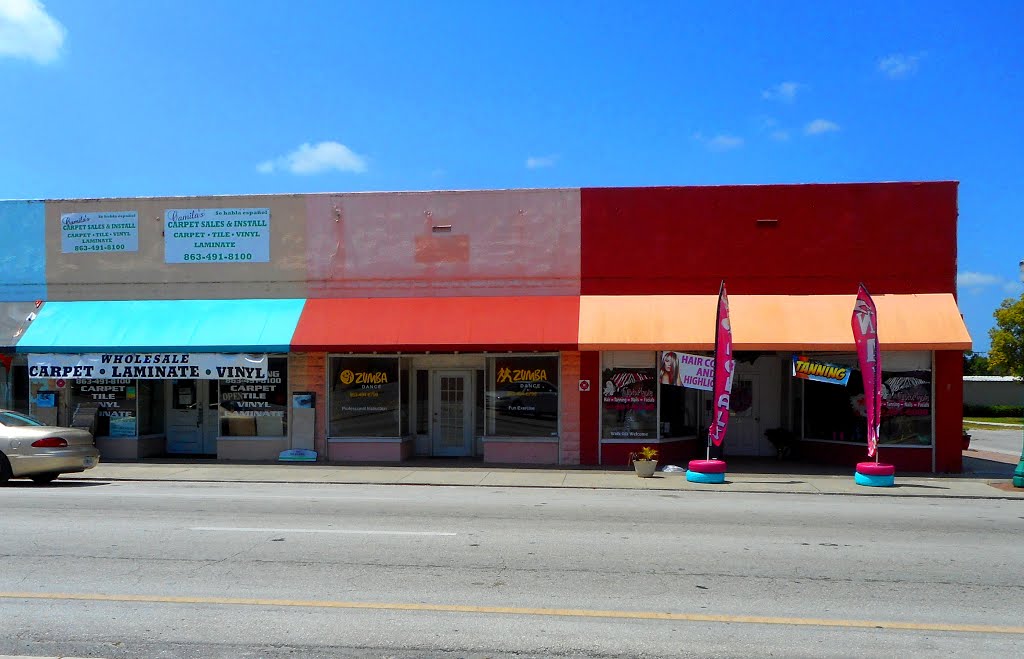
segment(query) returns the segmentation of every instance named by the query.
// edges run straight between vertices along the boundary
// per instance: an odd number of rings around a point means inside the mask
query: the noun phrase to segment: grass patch
[[[985,422],[1007,424],[1024,425],[1024,418],[1018,417],[964,417],[964,425],[967,426],[971,424],[971,422]],[[979,425],[975,428],[983,428],[986,426]]]

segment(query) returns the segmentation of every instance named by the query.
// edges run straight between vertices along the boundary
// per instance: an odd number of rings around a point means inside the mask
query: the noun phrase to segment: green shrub
[[[1024,406],[1018,406],[1000,405],[992,406],[970,405],[964,405],[964,417],[992,418],[1001,417],[1024,417]]]

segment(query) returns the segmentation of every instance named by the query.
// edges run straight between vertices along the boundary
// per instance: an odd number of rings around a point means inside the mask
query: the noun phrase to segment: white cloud
[[[912,75],[917,71],[922,55],[894,54],[881,58],[878,62],[878,67],[880,71],[890,78],[895,79],[905,78]]]
[[[312,145],[306,142],[287,155],[257,164],[257,171],[267,174],[282,170],[298,175],[312,175],[334,170],[342,172],[359,173],[365,172],[367,168],[366,160],[343,144],[333,141],[326,141]]]
[[[1008,294],[1017,295],[1024,289],[1020,282],[1007,279],[997,275],[968,271],[957,273],[957,283],[959,288],[974,294],[979,294],[990,288],[996,288]]]
[[[725,151],[741,147],[744,143],[744,139],[740,137],[728,134],[722,133],[709,138],[704,136],[702,133],[698,132],[693,135],[693,139],[705,145],[709,150],[716,151]]]
[[[798,91],[803,85],[796,82],[788,81],[781,83],[763,91],[762,90],[762,99],[773,101],[793,102]]]
[[[558,159],[558,155],[550,155],[546,156],[533,156],[526,158],[525,165],[527,169],[534,169],[551,167],[555,165]]]
[[[790,136],[789,132],[782,130],[776,130],[771,133],[771,138],[777,141],[785,141],[789,140]]]
[[[43,4],[37,0],[0,0],[0,56],[28,59],[44,64],[54,61],[59,55],[65,39],[66,31],[62,24],[47,13]]]
[[[804,131],[806,135],[817,135],[840,130],[840,126],[829,120],[819,118],[812,121],[807,124]]]

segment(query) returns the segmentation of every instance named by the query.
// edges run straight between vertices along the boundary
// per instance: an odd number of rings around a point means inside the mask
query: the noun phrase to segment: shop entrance
[[[166,452],[172,454],[215,455],[217,451],[217,437],[219,433],[218,402],[218,382],[213,380],[171,380],[169,384],[170,390],[167,418],[166,443]]]
[[[774,449],[765,436],[765,430],[779,426],[781,413],[782,398],[780,388],[781,360],[774,355],[759,356],[753,363],[737,364],[730,401],[730,413],[726,444],[726,455],[755,457],[773,455]]]
[[[433,456],[472,456],[474,426],[473,419],[472,371],[464,370],[440,370],[432,372],[432,420],[431,429]]]

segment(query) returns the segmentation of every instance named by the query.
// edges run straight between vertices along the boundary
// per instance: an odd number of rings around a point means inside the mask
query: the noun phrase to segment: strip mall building
[[[702,454],[710,415],[709,372],[719,283],[728,282],[737,363],[725,456],[774,456],[767,430],[790,431],[807,460],[851,465],[866,455],[862,392],[850,322],[857,286],[863,281],[876,299],[885,383],[881,455],[903,471],[957,472],[961,470],[962,352],[972,345],[956,304],[957,184],[953,182],[478,191],[99,199],[0,202],[0,404],[64,424],[97,409],[96,440],[105,458],[133,459],[174,454],[265,461],[290,448],[314,448],[324,460],[343,462],[397,461],[430,456],[468,457],[490,463],[624,466],[631,451],[655,445],[667,463]]]

